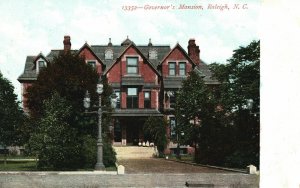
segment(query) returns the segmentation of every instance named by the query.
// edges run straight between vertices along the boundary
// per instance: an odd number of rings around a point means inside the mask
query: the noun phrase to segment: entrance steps
[[[155,153],[154,147],[147,147],[129,146],[113,146],[117,154],[117,159],[139,159],[152,158]]]

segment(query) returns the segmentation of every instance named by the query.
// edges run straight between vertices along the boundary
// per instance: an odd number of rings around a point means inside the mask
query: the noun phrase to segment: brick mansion
[[[144,45],[137,45],[127,37],[124,41],[119,44],[113,44],[110,38],[107,44],[97,45],[90,45],[86,43],[79,49],[71,49],[71,36],[64,36],[63,45],[63,49],[51,50],[49,54],[45,56],[41,53],[34,56],[27,56],[24,71],[18,79],[22,86],[22,97],[26,92],[27,88],[31,86],[36,80],[40,70],[53,61],[53,58],[63,51],[71,51],[85,58],[86,63],[90,65],[100,74],[104,75],[115,92],[118,98],[117,107],[112,115],[113,119],[113,143],[116,145],[138,145],[138,143],[145,142],[145,136],[143,132],[143,126],[146,120],[150,116],[163,116],[169,121],[168,138],[174,133],[175,120],[174,111],[174,107],[176,100],[176,91],[181,88],[182,81],[186,79],[190,71],[195,71],[204,79],[205,84],[213,86],[219,83],[212,78],[208,66],[200,58],[200,49],[193,38],[188,41],[187,51],[178,43],[172,48],[168,45],[158,45],[152,44],[151,39]],[[23,105],[25,104],[26,98],[22,98]]]

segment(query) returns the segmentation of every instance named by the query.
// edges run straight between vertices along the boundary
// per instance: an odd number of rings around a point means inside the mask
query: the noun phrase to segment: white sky
[[[36,55],[41,52],[45,55],[49,53],[51,49],[58,49],[63,47],[63,35],[71,35],[72,49],[78,49],[87,41],[90,45],[103,44],[107,44],[110,37],[113,44],[120,44],[127,36],[137,44],[147,44],[150,37],[153,44],[167,44],[173,47],[178,42],[186,49],[189,38],[196,38],[196,43],[200,46],[201,54],[201,59],[208,63],[216,62],[223,63],[232,56],[232,51],[240,46],[249,44],[252,40],[259,39],[258,30],[258,20],[260,4],[258,0],[241,1],[237,0],[233,1],[229,0],[224,1],[216,0],[112,0],[63,0],[32,0],[28,1],[22,0],[12,0],[8,1],[0,1],[0,17],[1,21],[0,34],[0,70],[4,76],[10,80],[15,87],[15,93],[20,97],[20,85],[17,80],[18,76],[23,72],[25,60],[27,55]],[[177,7],[181,4],[192,5],[202,5],[205,10],[158,10],[147,11],[143,9],[129,12],[122,10],[122,6],[135,5],[139,6],[152,5],[172,5]],[[219,5],[226,4],[231,8],[235,3],[239,3],[240,5],[247,4],[248,10],[207,10],[208,4],[217,4]]]

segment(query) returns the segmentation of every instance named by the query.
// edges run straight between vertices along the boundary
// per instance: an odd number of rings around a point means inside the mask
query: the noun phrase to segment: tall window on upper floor
[[[87,61],[87,64],[93,68],[94,69],[96,69],[96,61],[92,61],[91,60]]]
[[[134,108],[138,108],[138,88],[127,88],[127,108],[131,109]]]
[[[168,66],[169,64],[169,75],[171,76],[175,76],[176,74],[176,63],[174,62],[169,62]]]
[[[145,91],[144,94],[144,108],[151,108],[151,98],[150,91]]]
[[[138,57],[127,57],[127,74],[138,74]]]
[[[185,76],[186,74],[186,63],[184,62],[180,62],[179,65],[179,76]]]

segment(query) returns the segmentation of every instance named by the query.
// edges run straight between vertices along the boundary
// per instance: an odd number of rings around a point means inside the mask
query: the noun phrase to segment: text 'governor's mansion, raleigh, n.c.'
[[[188,53],[177,43],[173,49],[168,45],[153,45],[150,38],[148,45],[137,45],[127,37],[120,45],[113,45],[110,39],[107,45],[90,45],[86,43],[78,50],[71,49],[71,41],[70,36],[65,36],[63,41],[64,49],[52,50],[46,57],[41,53],[35,56],[27,56],[24,71],[18,79],[22,86],[22,95],[26,93],[26,89],[31,86],[37,78],[39,71],[53,61],[53,58],[61,52],[70,50],[85,58],[87,64],[93,66],[100,75],[104,75],[114,90],[118,97],[117,107],[113,113],[113,143],[116,145],[136,145],[147,141],[143,131],[143,126],[146,120],[150,116],[163,116],[168,120],[169,124],[167,132],[169,137],[174,134],[175,118],[174,114],[175,98],[176,91],[180,88],[183,80],[186,79],[190,71],[196,71],[204,80],[206,84],[211,85],[219,84],[216,80],[212,79],[208,66],[200,58],[200,50],[193,39],[188,40]],[[26,98],[22,98],[23,105],[25,104]],[[173,147],[172,142],[169,142],[169,148]]]

